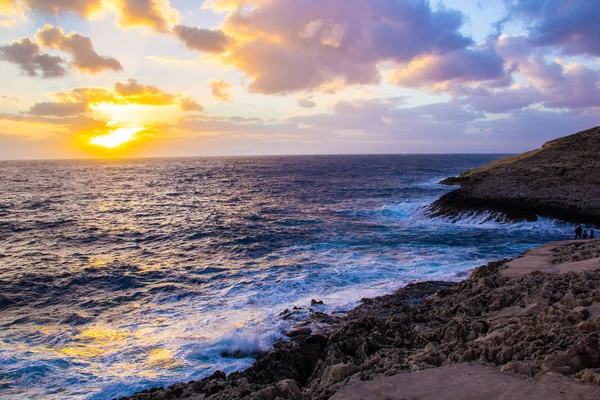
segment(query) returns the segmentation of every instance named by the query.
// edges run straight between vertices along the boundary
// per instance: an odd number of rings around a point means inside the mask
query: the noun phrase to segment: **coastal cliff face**
[[[200,381],[136,393],[131,399],[145,400],[172,399],[260,399],[265,400],[288,399],[302,400],[327,399],[347,385],[393,375],[473,362],[530,377],[541,376],[550,372],[600,385],[600,274],[599,241],[560,243],[548,252],[548,263],[555,266],[567,263],[593,263],[564,274],[529,273],[506,274],[512,268],[508,262],[491,263],[474,271],[468,279],[460,283],[426,282],[407,286],[394,294],[373,299],[365,299],[361,305],[321,334],[313,334],[307,329],[299,331],[291,341],[278,343],[271,352],[259,358],[255,365],[246,371],[226,375],[220,372]],[[533,253],[529,262],[537,262],[539,257]]]
[[[458,177],[447,179],[441,183],[461,186],[461,188],[445,195],[433,204],[430,209],[433,216],[457,216],[465,212],[497,212],[516,220],[536,220],[538,216],[556,218],[567,222],[600,224],[600,126],[549,142],[541,148],[521,155],[495,161],[483,167],[466,172]]]

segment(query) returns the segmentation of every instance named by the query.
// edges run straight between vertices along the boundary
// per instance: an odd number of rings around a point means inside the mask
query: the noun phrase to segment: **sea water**
[[[108,399],[148,388],[199,379],[218,369],[229,373],[252,365],[254,355],[271,347],[294,322],[278,316],[284,309],[296,306],[308,310],[312,298],[325,301],[319,312],[345,311],[358,304],[361,298],[386,294],[414,281],[463,279],[468,271],[486,262],[513,256],[544,242],[570,237],[572,227],[544,219],[534,223],[498,223],[479,215],[453,221],[427,218],[423,208],[451,189],[438,184],[439,180],[497,159],[496,155],[397,155],[389,156],[335,156],[0,162],[0,397],[30,399]]]

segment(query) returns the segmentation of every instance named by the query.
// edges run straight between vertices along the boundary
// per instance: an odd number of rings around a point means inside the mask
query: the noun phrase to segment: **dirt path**
[[[597,257],[600,250],[600,240],[574,240],[570,241],[553,242],[537,248],[532,249],[526,253],[521,257],[516,258],[505,264],[505,268],[501,272],[502,275],[507,277],[527,275],[535,271],[539,271],[552,274],[561,274],[571,272],[593,271],[600,268],[600,258]]]
[[[536,399],[551,400],[585,400],[600,399],[600,389],[595,386],[575,381],[556,374],[549,374],[533,379],[512,373],[502,372],[494,368],[481,366],[473,364],[463,364],[454,366],[431,369],[347,385],[333,396],[331,400],[490,400],[532,400]]]

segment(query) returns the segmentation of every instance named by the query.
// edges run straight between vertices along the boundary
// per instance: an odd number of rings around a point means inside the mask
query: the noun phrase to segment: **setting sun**
[[[119,128],[112,132],[106,135],[99,136],[91,139],[90,144],[112,149],[112,148],[116,148],[129,141],[135,140],[135,134],[136,134],[146,129],[139,127],[137,128]]]

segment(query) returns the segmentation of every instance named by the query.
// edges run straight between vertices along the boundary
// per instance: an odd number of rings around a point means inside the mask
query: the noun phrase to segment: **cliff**
[[[458,177],[448,178],[443,183],[462,187],[442,197],[430,207],[432,215],[456,216],[466,212],[497,212],[515,220],[536,220],[538,216],[554,218],[569,222],[600,225],[600,126],[549,142],[541,148],[524,154],[495,161],[483,167],[466,172]]]

